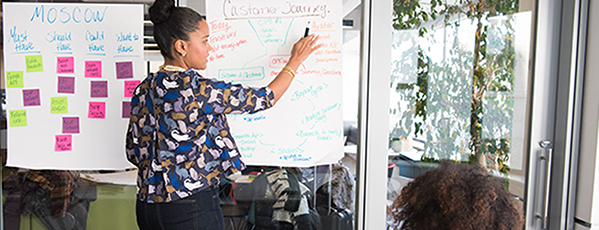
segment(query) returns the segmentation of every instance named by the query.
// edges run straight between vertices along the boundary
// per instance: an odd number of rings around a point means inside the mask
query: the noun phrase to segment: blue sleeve
[[[274,103],[274,94],[268,87],[256,88],[245,86],[241,84],[234,84],[216,80],[199,78],[197,85],[197,94],[196,98],[206,114],[230,114],[255,113],[272,107]]]

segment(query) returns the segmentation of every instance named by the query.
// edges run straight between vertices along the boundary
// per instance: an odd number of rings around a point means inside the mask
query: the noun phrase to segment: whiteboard
[[[4,53],[8,120],[7,129],[8,166],[36,169],[123,169],[133,167],[125,158],[125,134],[128,122],[130,94],[143,77],[143,6],[126,4],[3,3]]]
[[[309,20],[311,33],[320,35],[325,46],[309,57],[299,68],[295,78],[290,87],[272,109],[250,115],[228,115],[232,133],[242,154],[244,162],[249,165],[297,166],[303,167],[338,162],[343,156],[342,66],[342,8],[340,0],[324,0],[314,1],[296,0],[280,1],[276,0],[264,1],[236,0],[206,0],[207,19],[210,29],[210,43],[214,50],[211,54],[206,72],[207,76],[219,79],[258,87],[265,86],[277,75],[289,58],[289,54],[294,43],[302,37]]]

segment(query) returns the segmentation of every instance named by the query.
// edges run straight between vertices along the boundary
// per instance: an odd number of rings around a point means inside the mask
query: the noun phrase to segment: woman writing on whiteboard
[[[272,107],[287,89],[295,76],[295,72],[299,66],[307,57],[322,45],[317,45],[318,38],[312,35],[301,39],[293,46],[288,63],[267,87],[252,88],[241,85],[205,78],[198,74],[194,69],[202,70],[206,68],[207,59],[212,48],[208,42],[209,30],[207,22],[194,10],[184,7],[175,7],[173,0],[157,0],[149,10],[150,18],[154,25],[154,36],[164,60],[164,64],[157,73],[151,74],[136,88],[131,103],[131,116],[127,133],[126,148],[128,160],[138,167],[138,191],[136,209],[138,226],[142,229],[224,229],[224,222],[218,199],[218,185],[220,180],[245,168],[228,125],[225,114],[253,113]]]

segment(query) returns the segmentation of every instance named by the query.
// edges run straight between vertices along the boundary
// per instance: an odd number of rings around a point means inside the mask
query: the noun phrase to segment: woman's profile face
[[[199,29],[193,32],[189,33],[189,41],[187,41],[187,55],[183,58],[187,64],[188,68],[192,68],[202,70],[206,69],[209,53],[212,49],[208,41],[209,35],[209,26],[205,20],[200,20],[198,26]]]

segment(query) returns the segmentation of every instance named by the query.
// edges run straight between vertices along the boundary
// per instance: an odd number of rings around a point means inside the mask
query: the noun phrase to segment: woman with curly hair
[[[395,200],[389,210],[395,224],[395,229],[415,230],[424,229],[437,229],[460,230],[471,229],[482,230],[486,229],[505,230],[522,229],[523,221],[523,215],[514,197],[502,187],[502,181],[488,173],[483,167],[461,164],[456,164],[449,161],[442,161],[439,167],[429,171],[417,177],[402,189],[400,196]]]

